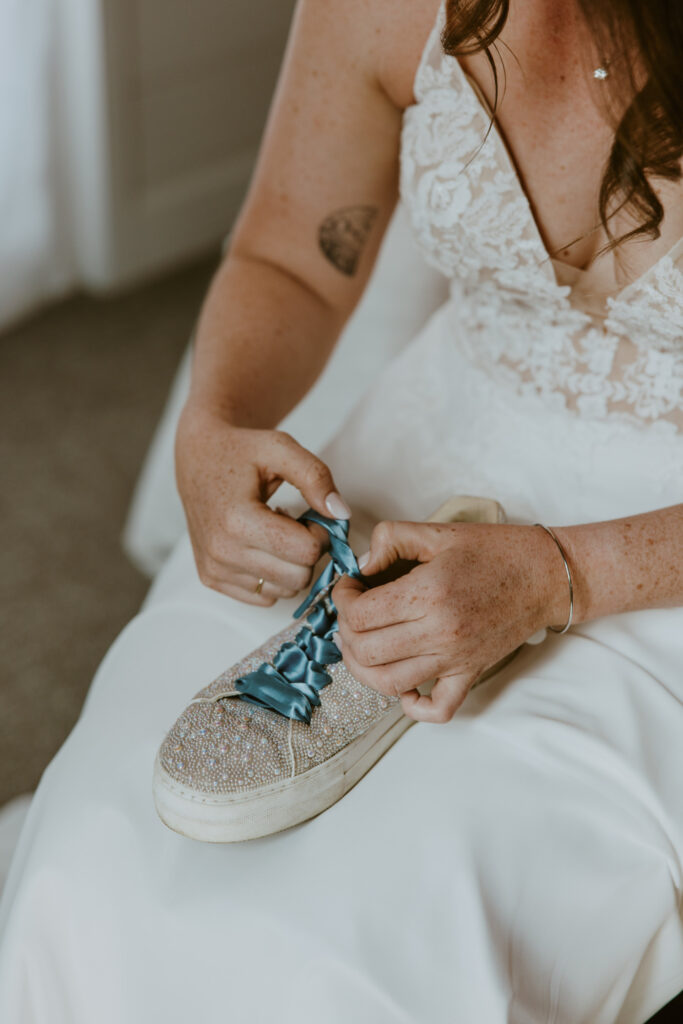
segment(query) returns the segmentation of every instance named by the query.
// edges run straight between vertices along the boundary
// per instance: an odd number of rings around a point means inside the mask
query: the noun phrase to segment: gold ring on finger
[[[260,577],[256,586],[255,592],[256,594],[260,594],[262,590],[265,581],[263,577]]]

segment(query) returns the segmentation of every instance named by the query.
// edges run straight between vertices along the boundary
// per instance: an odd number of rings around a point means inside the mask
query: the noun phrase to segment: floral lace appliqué
[[[417,241],[428,261],[450,278],[454,337],[477,365],[522,395],[565,408],[583,417],[612,418],[670,434],[683,430],[683,278],[678,259],[664,257],[650,271],[608,301],[602,315],[572,306],[571,288],[559,284],[516,171],[503,142],[458,61],[443,52],[440,41],[445,15],[443,3],[416,74],[415,103],[404,112],[400,188]]]

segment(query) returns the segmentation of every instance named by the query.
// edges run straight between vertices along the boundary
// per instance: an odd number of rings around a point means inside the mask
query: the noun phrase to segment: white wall
[[[53,0],[0,0],[0,225],[0,325],[10,322],[38,303],[71,287],[75,274],[69,245],[65,242],[63,228],[63,197],[60,191],[61,173],[57,165],[54,141],[59,125],[54,46],[56,19]]]
[[[61,44],[73,48],[70,61],[71,131],[75,188],[73,198],[79,243],[79,262],[82,279],[93,288],[114,288],[218,243],[239,208],[251,170],[287,37],[295,0],[107,0],[61,0],[67,27]]]
[[[101,0],[103,45],[105,150],[107,154],[107,221],[97,249],[82,271],[91,285],[114,286],[212,245],[226,233],[239,206],[252,167],[275,82],[295,1],[289,0]]]
[[[107,290],[126,285],[216,245],[229,230],[248,183],[286,40],[295,0],[0,0],[0,217],[0,324],[5,324],[58,293],[78,285]]]

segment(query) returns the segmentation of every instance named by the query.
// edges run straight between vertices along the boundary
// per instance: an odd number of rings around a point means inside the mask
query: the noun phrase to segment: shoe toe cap
[[[161,767],[174,782],[202,794],[240,793],[276,782],[291,774],[291,756],[288,739],[289,720],[239,699],[227,698],[220,701],[190,704],[168,733],[160,749],[159,758]]]

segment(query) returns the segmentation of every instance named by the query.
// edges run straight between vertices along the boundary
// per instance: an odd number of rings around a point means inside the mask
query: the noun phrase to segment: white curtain
[[[0,327],[5,326],[35,306],[65,290],[73,283],[74,273],[67,228],[68,216],[62,184],[64,177],[60,147],[60,73],[56,42],[57,14],[54,0],[0,0]]]

